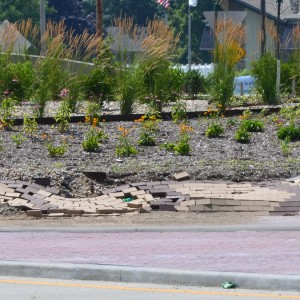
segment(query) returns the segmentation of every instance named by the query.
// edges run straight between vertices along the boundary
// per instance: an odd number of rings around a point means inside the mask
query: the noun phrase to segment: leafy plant
[[[257,61],[253,62],[252,66],[251,73],[256,79],[255,82],[255,86],[256,90],[260,93],[265,104],[276,104],[279,100],[276,94],[276,81],[277,75],[276,58],[272,54],[268,52],[260,57]]]
[[[221,124],[214,122],[212,122],[208,127],[205,133],[207,137],[211,138],[215,138],[220,136],[220,135],[224,133],[224,130]]]
[[[13,114],[15,107],[15,100],[9,97],[7,97],[2,100],[0,110],[0,119],[3,127],[8,130],[12,130],[14,122],[13,118]]]
[[[49,142],[47,146],[47,148],[48,152],[51,157],[58,157],[62,156],[66,153],[67,149],[67,147],[65,143],[64,143],[60,145],[56,145],[52,142]]]
[[[281,117],[292,121],[300,117],[300,107],[298,106],[291,106],[289,107],[282,107],[280,110],[279,114]]]
[[[98,102],[89,102],[87,107],[86,114],[86,122],[90,122],[91,126],[95,119],[100,120],[101,118],[102,111],[102,107],[100,103]]]
[[[128,135],[130,131],[129,129],[125,129],[124,127],[119,127],[120,135],[119,140],[119,144],[116,149],[116,154],[118,157],[125,156],[129,157],[128,156],[137,154],[137,152],[136,148],[132,145],[130,140],[129,139]]]
[[[34,80],[34,71],[32,63],[29,60],[24,62],[12,63],[8,63],[2,67],[1,65],[2,73],[0,76],[0,92],[3,93],[6,91],[9,91],[9,95],[18,103],[25,99],[29,99],[33,91],[32,87]]]
[[[262,121],[257,120],[245,119],[244,121],[243,119],[242,125],[245,130],[249,132],[262,132],[264,129],[264,125]]]
[[[160,120],[159,117],[161,116],[157,113],[148,113],[144,115],[139,119],[135,120],[135,122],[139,124],[140,132],[139,141],[138,139],[138,144],[142,146],[153,146],[156,144],[155,137],[155,133],[158,129],[158,124]]]
[[[250,141],[250,137],[251,137],[249,132],[242,126],[236,131],[234,138],[235,136],[235,140],[241,143],[249,143]]]
[[[133,106],[135,102],[143,91],[143,87],[142,76],[140,73],[140,69],[133,65],[128,65],[118,64],[118,67],[116,69],[117,91],[120,103],[121,114],[131,114],[133,111]]]
[[[155,138],[148,132],[142,132],[139,137],[138,144],[141,146],[154,146],[156,143]]]
[[[116,84],[114,73],[114,63],[109,60],[111,64],[103,63],[98,59],[95,66],[92,70],[82,81],[82,87],[85,97],[91,99],[95,102],[99,103],[101,108],[102,108],[104,100],[112,100],[113,92],[114,87]]]
[[[293,122],[289,125],[280,127],[277,133],[278,137],[280,140],[284,140],[288,139],[290,141],[300,140],[300,127],[295,126],[295,123]]]
[[[205,86],[206,84],[204,76],[203,76],[198,72],[195,70],[191,70],[186,73],[184,77],[184,92],[188,94],[189,95],[193,96],[200,93],[200,92],[204,93],[206,88]]]
[[[181,101],[177,101],[172,107],[172,111],[171,113],[172,119],[174,123],[182,122],[182,121],[186,122],[187,118],[187,107],[186,102]]]
[[[25,114],[23,121],[23,130],[25,133],[30,135],[31,140],[34,140],[35,136],[35,134],[38,130],[38,126],[36,117],[35,116],[31,118],[30,118],[26,115]]]
[[[71,110],[67,101],[67,99],[64,99],[61,103],[54,118],[56,123],[60,123],[58,125],[58,129],[60,132],[64,132],[68,130],[69,126],[69,122],[71,117]],[[69,91],[65,89],[61,92],[67,94],[68,92]]]
[[[283,155],[286,156],[290,155],[291,153],[291,142],[289,138],[285,138],[287,139],[282,140],[280,143]]]
[[[84,141],[82,143],[83,149],[88,152],[96,152],[98,151],[100,146],[100,142],[107,137],[103,131],[98,129],[95,127],[90,127],[90,128],[84,137]]]
[[[20,148],[21,145],[24,140],[25,142],[26,138],[21,134],[23,133],[17,133],[19,134],[15,134],[11,136],[12,141],[14,142],[17,148]]]
[[[237,124],[237,120],[234,118],[228,118],[226,122],[226,125],[229,126],[235,126]]]
[[[189,143],[190,137],[189,135],[192,130],[192,127],[187,125],[183,123],[179,124],[180,128],[179,138],[177,142],[178,143],[166,143],[162,146],[168,151],[173,151],[178,154],[181,155],[189,155],[190,151],[191,153],[191,148]]]

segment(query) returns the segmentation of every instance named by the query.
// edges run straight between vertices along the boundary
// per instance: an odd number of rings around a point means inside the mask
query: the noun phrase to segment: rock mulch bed
[[[299,215],[300,207],[300,177],[287,181],[269,182],[257,184],[251,183],[214,182],[210,181],[203,182],[190,180],[182,180],[189,176],[185,172],[174,176],[180,181],[159,181],[134,183],[104,190],[97,197],[79,198],[67,198],[60,195],[60,191],[51,187],[45,187],[39,184],[16,180],[0,180],[0,205],[6,204],[13,208],[25,211],[29,217],[62,217],[116,215],[135,212],[148,213],[154,210],[207,213],[222,212],[227,215],[238,214],[246,216],[251,215],[263,216],[268,215]]]

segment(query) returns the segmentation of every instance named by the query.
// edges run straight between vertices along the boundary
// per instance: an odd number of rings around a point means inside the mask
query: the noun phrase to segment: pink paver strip
[[[238,272],[280,274],[300,274],[300,232],[200,232],[180,233],[176,232],[148,233],[55,233],[51,232],[35,233],[24,232],[6,233],[1,232],[0,237],[0,260],[8,260],[42,262],[99,264],[180,269],[184,270],[207,271]]]

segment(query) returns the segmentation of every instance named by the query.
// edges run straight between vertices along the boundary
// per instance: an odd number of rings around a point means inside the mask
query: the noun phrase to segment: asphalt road
[[[118,299],[127,300],[141,299],[146,300],[203,300],[229,300],[246,299],[253,300],[276,299],[300,299],[300,293],[294,292],[275,292],[233,289],[231,290],[225,290],[221,288],[202,288],[175,286],[140,284],[132,284],[108,282],[76,281],[56,280],[29,278],[0,277],[0,288],[1,290],[0,299],[19,300],[66,300],[70,299],[75,300],[80,300],[84,299],[95,300],[103,299],[108,300],[114,300]]]

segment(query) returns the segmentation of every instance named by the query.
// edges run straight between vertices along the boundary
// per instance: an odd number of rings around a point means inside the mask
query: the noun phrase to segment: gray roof
[[[31,43],[16,29],[15,25],[6,20],[0,24],[0,47],[2,51],[7,51],[9,47],[12,52],[13,53],[21,54],[31,46]]]
[[[281,6],[281,18],[282,20],[289,19],[292,17],[294,19],[298,19],[300,18],[300,14],[297,14],[293,13],[291,3],[294,0],[283,0],[283,2]],[[234,1],[249,9],[256,11],[260,13],[261,9],[260,11],[261,0],[228,0],[230,1]],[[277,4],[276,0],[266,0],[266,11],[269,16],[269,17],[276,18],[277,16]]]

